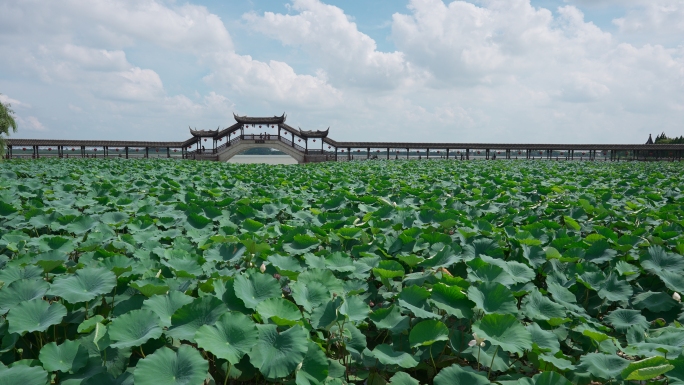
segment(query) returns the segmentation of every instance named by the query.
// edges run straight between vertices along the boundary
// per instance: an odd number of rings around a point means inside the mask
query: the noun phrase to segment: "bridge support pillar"
[[[448,161],[449,157],[449,153],[450,149],[448,147],[446,150],[446,158]]]
[[[389,160],[390,156],[390,150],[391,149],[387,148],[387,160]]]
[[[470,152],[469,149],[466,149],[466,160],[469,160],[469,156]]]

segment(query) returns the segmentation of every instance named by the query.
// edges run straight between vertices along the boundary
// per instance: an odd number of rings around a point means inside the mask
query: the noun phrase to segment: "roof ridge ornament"
[[[239,116],[233,112],[234,118],[238,123],[243,124],[262,124],[266,125],[273,124],[280,124],[284,123],[287,117],[284,111],[281,116],[274,115],[273,117],[257,117]]]

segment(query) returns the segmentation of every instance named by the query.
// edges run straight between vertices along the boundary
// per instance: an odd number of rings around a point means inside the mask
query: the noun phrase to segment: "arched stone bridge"
[[[220,161],[225,161],[251,148],[272,148],[282,151],[301,163],[329,161],[341,161],[376,158],[394,159],[398,158],[484,159],[548,159],[581,160],[681,160],[684,155],[684,144],[649,144],[629,144],[520,144],[488,143],[425,143],[403,142],[338,142],[328,137],[329,129],[322,131],[307,131],[294,128],[285,123],[287,117],[283,116],[265,117],[234,116],[236,123],[222,130],[190,130],[192,137],[183,142],[112,141],[84,140],[8,139],[7,158],[74,157],[92,157],[151,158],[160,157]],[[245,134],[245,128],[264,128],[277,128],[277,134]]]

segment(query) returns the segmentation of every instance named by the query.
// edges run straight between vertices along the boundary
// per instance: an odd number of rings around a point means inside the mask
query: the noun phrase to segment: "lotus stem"
[[[480,356],[481,348],[478,343],[478,348],[477,365],[477,369],[479,373],[480,367]]]
[[[231,367],[231,363],[229,362],[227,362],[227,369],[225,374],[224,385],[226,385],[228,382],[229,375]]]
[[[496,355],[498,352],[499,346],[497,345],[493,355],[492,358],[489,369],[487,377],[489,380],[493,365]]]

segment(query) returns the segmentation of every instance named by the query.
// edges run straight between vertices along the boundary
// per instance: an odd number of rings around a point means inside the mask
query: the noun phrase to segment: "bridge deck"
[[[307,161],[348,160],[364,153],[368,158],[379,153],[389,158],[390,154],[408,156],[410,151],[424,153],[428,156],[442,155],[442,149],[448,157],[450,151],[453,156],[462,155],[469,157],[484,151],[486,157],[504,151],[503,157],[509,159],[520,153],[527,157],[538,155],[549,158],[561,156],[570,159],[588,153],[587,157],[594,158],[601,155],[617,158],[619,152],[634,158],[657,157],[682,158],[684,154],[684,144],[602,144],[598,143],[578,144],[543,143],[477,143],[399,142],[366,142],[336,141],[328,137],[317,139],[322,141],[313,143],[306,138],[306,132],[294,128],[285,123],[286,115],[267,118],[235,117],[242,120],[222,130],[217,130],[213,136],[208,138],[194,136],[186,141],[141,141],[38,139],[7,139],[8,157],[17,156],[61,156],[78,148],[84,157],[97,151],[92,148],[102,148],[105,157],[109,155],[108,148],[123,149],[119,154],[129,156],[129,149],[144,149],[144,157],[148,157],[151,148],[157,154],[164,149],[168,157],[178,157],[189,159],[219,160],[226,151],[235,152],[235,146],[246,147],[262,144],[266,137],[258,135],[244,134],[244,129],[250,125],[254,127],[264,125],[278,128],[278,135],[272,134],[267,137],[289,147]],[[201,139],[210,140],[211,148],[203,149]],[[135,151],[130,157],[139,157],[140,151]],[[574,151],[582,151],[577,156]],[[44,152],[47,147],[49,153]]]

